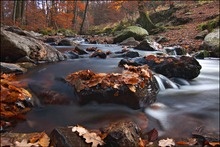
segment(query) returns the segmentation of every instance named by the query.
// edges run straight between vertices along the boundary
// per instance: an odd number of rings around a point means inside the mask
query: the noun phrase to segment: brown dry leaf
[[[41,146],[44,147],[48,147],[50,143],[50,139],[47,134],[43,132],[43,137],[41,137],[37,143]]]
[[[140,84],[140,87],[143,88],[145,87],[145,82],[142,81]]]
[[[92,147],[97,147],[99,145],[104,145],[104,142],[99,135],[98,137],[96,133],[87,133],[83,135],[83,138],[87,139],[84,141],[87,143],[92,143]]]
[[[219,147],[220,143],[220,142],[210,142],[208,143],[212,146],[217,146],[218,145]]]
[[[136,87],[132,85],[127,85],[130,90],[131,91],[135,93],[136,91]]]
[[[139,83],[140,81],[140,79],[135,77],[130,77],[132,78],[128,78],[124,79],[125,84],[129,84],[134,85]]]
[[[139,147],[145,147],[145,146],[147,142],[146,140],[141,140],[143,139],[139,138]]]
[[[158,145],[162,147],[170,147],[175,146],[175,143],[173,139],[167,138],[168,139],[164,139],[160,140]]]
[[[39,139],[43,137],[44,133],[43,135],[44,132],[40,133],[39,133],[35,135],[31,138],[29,140],[30,143],[34,143],[38,141]]]
[[[72,128],[72,132],[78,132],[80,137],[81,135],[85,140],[86,143],[92,143],[92,147],[97,147],[99,145],[104,145],[104,141],[102,140],[100,136],[99,136],[95,133],[91,133],[86,129],[84,127],[77,125],[79,126],[75,126]]]
[[[117,96],[119,96],[119,91],[115,92],[114,94],[115,98]]]
[[[81,126],[77,125],[78,126],[74,126],[72,129],[72,132],[78,132],[79,134],[79,136],[81,136],[85,134],[85,133],[89,133],[88,130]]]
[[[189,145],[189,143],[184,141],[179,141],[175,143],[178,145]]]
[[[158,132],[155,128],[153,129],[147,133],[148,137],[148,141],[150,142],[155,141],[158,137]]]
[[[148,55],[148,56],[144,58],[147,60],[153,60],[157,57],[153,55]]]
[[[15,147],[29,147],[36,146],[34,147],[40,146],[36,143],[28,143],[26,139],[23,139],[21,142],[15,141]]]
[[[195,145],[197,143],[197,139],[195,138],[189,138],[188,140],[188,144],[191,146]]]

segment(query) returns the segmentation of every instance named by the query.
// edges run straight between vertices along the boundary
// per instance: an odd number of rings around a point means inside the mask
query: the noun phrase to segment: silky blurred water
[[[151,106],[142,110],[133,110],[125,106],[113,104],[90,104],[83,106],[79,106],[77,103],[77,98],[74,93],[72,88],[62,80],[64,78],[69,74],[80,70],[89,69],[95,72],[103,72],[107,73],[116,72],[121,72],[122,68],[118,67],[118,63],[122,58],[109,58],[105,59],[91,58],[80,58],[54,63],[42,64],[28,72],[28,73],[19,77],[20,81],[28,83],[28,87],[35,99],[42,99],[38,95],[39,92],[43,90],[51,90],[63,95],[63,96],[69,100],[69,104],[61,105],[44,105],[35,100],[35,105],[31,111],[27,115],[27,121],[19,122],[13,130],[13,132],[25,132],[42,131],[51,132],[53,128],[61,126],[77,125],[78,124],[82,125],[91,129],[97,129],[105,126],[113,121],[124,119],[136,121],[145,132],[154,128],[158,130],[160,137],[167,137],[178,138],[186,136],[187,137],[195,130],[202,127],[204,131],[219,134],[219,60],[215,59],[210,59],[198,60],[202,66],[201,73],[197,78],[187,82],[191,84],[180,86],[174,89],[170,88],[165,88],[159,92],[157,102]],[[96,45],[105,50],[121,50],[116,45]],[[90,45],[84,45],[85,49]],[[149,52],[145,53],[140,55],[150,54]],[[61,46],[59,50],[63,49]]]

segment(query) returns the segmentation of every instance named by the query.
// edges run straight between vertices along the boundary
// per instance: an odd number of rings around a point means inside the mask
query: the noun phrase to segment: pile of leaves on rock
[[[149,79],[147,78],[152,78],[152,76],[151,72],[149,72],[148,66],[144,66],[139,68],[125,65],[124,67],[129,70],[122,71],[124,72],[122,74],[116,73],[107,74],[105,73],[94,73],[93,71],[89,70],[85,70],[77,72],[75,72],[67,76],[66,81],[68,82],[75,87],[77,92],[79,92],[84,89],[98,86],[98,88],[105,89],[111,87],[117,89],[119,89],[122,85],[126,84],[130,90],[130,91],[135,92],[136,92],[136,86],[138,85],[143,88],[145,85],[145,81],[143,81]]]
[[[0,99],[1,105],[1,112],[0,110],[1,118],[1,122],[0,126],[1,128],[1,132],[4,131],[5,128],[10,127],[15,125],[18,120],[24,120],[25,118],[24,114],[29,111],[31,106],[32,106],[30,101],[31,101],[32,96],[28,91],[21,87],[25,86],[25,83],[22,83],[18,81],[16,81],[16,79],[15,75],[5,74],[1,74],[1,92],[0,90],[1,95]]]

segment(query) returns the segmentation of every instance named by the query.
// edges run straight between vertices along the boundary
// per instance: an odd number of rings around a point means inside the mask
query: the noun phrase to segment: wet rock
[[[152,42],[147,39],[146,39],[142,41],[141,40],[140,44],[133,48],[135,49],[147,51],[154,51],[158,50],[154,43],[155,42]]]
[[[24,36],[8,31],[4,30],[1,26],[1,61],[3,61],[7,60],[13,62],[15,62],[21,58],[27,56],[35,62],[43,62],[41,61],[48,62],[53,62],[57,61],[64,60],[64,58],[62,54],[54,48],[40,41],[28,36]]]
[[[150,55],[142,58],[124,59],[123,59],[119,62],[119,66],[122,66],[126,64],[129,65],[138,66],[147,64],[151,70],[155,71],[155,72],[163,75],[169,78],[173,77],[177,77],[185,79],[193,79],[197,77],[200,73],[201,66],[197,60],[195,58],[186,56],[176,57],[157,57],[153,55]]]
[[[115,43],[119,43],[126,39],[130,37],[134,37],[136,41],[137,40],[139,41],[143,39],[144,39],[144,37],[148,35],[148,34],[147,30],[144,29],[140,27],[136,26],[130,26],[120,32],[119,33],[116,37],[115,37],[113,42]]]
[[[107,57],[106,53],[104,53],[104,52],[100,50],[97,50],[91,54],[90,57],[98,57],[104,59]]]
[[[106,139],[105,137],[104,142],[107,144],[104,146],[109,147],[139,147],[140,129],[136,124],[132,122],[120,121],[112,124],[108,127],[106,132],[107,134]]]
[[[19,65],[23,68],[28,69],[38,66],[36,64],[29,62],[20,62],[16,64]]]
[[[151,72],[147,66],[139,67],[135,67],[125,66],[126,70],[124,70],[122,74],[116,73],[107,74],[103,73],[95,73],[89,70],[84,70],[77,72],[71,74],[66,77],[66,81],[72,86],[73,86],[74,90],[78,96],[78,102],[81,104],[86,104],[94,101],[98,103],[113,103],[125,105],[134,109],[138,109],[154,102],[155,102],[157,93],[159,89],[156,81]]]
[[[124,46],[134,47],[140,44],[140,42],[135,40],[134,37],[130,37],[120,43],[120,45],[126,45]]]
[[[64,38],[64,39],[61,40],[58,44],[58,46],[76,46],[77,44],[72,41],[72,40]]]
[[[208,34],[208,30],[204,30],[200,32],[196,35],[195,39],[204,39],[207,34]]]
[[[166,53],[169,55],[186,55],[186,53],[185,49],[180,46],[174,46],[170,47],[164,47],[163,49],[165,52]]]
[[[139,53],[134,51],[130,51],[123,53],[123,57],[130,58],[132,58],[139,57]]]
[[[77,134],[76,132],[72,132],[72,128],[60,127],[61,128],[56,128],[52,131],[50,135],[51,141],[50,145],[54,147],[91,147],[91,144],[86,143],[84,139]]]
[[[44,42],[47,43],[53,43],[58,41],[58,39],[54,37],[48,37],[50,38],[46,38]]]
[[[210,57],[210,55],[209,51],[203,50],[201,50],[193,54],[192,55],[192,56],[198,59],[204,59],[206,57]]]
[[[88,54],[88,52],[86,52],[86,51],[82,49],[77,46],[76,46],[74,50],[72,50],[80,55]]]
[[[72,51],[68,51],[63,54],[66,55],[68,59],[74,59],[79,58],[79,55],[76,53]]]
[[[2,73],[10,74],[8,73],[22,74],[26,72],[28,70],[24,68],[17,64],[8,63],[0,62],[0,68]]]

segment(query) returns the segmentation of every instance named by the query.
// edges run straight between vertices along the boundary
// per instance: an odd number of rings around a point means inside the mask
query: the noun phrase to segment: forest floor
[[[199,24],[207,22],[216,17],[219,16],[219,1],[206,1],[202,3],[198,4],[198,2],[188,1],[187,0],[182,8],[182,9],[177,10],[173,15],[174,15],[179,18],[188,18],[192,20],[187,23],[179,26],[176,26],[164,32],[159,33],[155,36],[161,36],[166,38],[169,40],[166,42],[160,43],[161,45],[166,46],[179,45],[183,47],[192,51],[198,51],[200,46],[203,41],[204,40],[199,39],[195,39],[195,36],[202,30],[198,30],[197,27]]]

